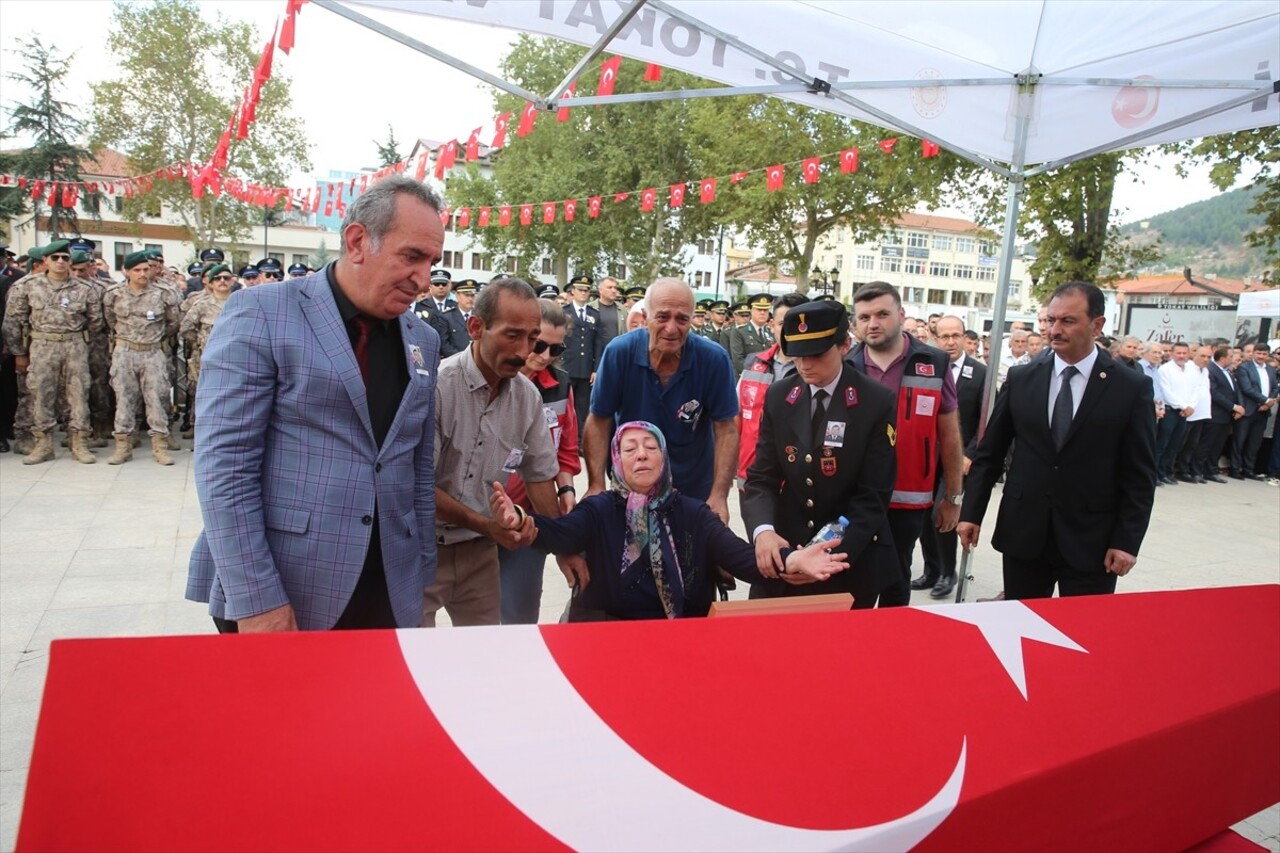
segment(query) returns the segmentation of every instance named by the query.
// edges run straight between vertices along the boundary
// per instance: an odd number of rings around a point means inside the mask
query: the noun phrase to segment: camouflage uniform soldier
[[[220,264],[210,268],[206,283],[206,289],[197,294],[197,298],[185,301],[186,310],[182,317],[180,333],[188,358],[188,398],[193,412],[200,370],[200,361],[204,347],[212,330],[214,323],[225,305],[236,277],[227,265]]]
[[[172,334],[167,336],[163,343],[167,361],[169,394],[164,399],[171,401],[165,405],[171,421],[180,403],[186,403],[181,399],[182,393],[178,381],[178,349],[177,328]],[[184,297],[180,287],[181,281],[172,280],[168,277],[164,262],[163,252],[159,249],[149,249],[145,252],[151,274],[150,280],[153,285],[172,291],[180,304]],[[171,451],[181,449],[181,444],[171,429],[166,437],[167,447]]]
[[[97,332],[91,331],[88,352],[91,383],[89,391],[89,408],[92,433],[88,443],[91,448],[105,447],[112,428],[114,411],[109,375],[111,358],[108,332],[105,322]],[[96,298],[100,305],[105,294],[107,282],[97,276],[93,255],[88,252],[72,249],[72,269],[73,275],[87,282],[94,290]]]
[[[17,402],[14,420],[14,440],[13,452],[18,455],[29,455],[33,447],[32,430],[33,425],[32,410],[32,401],[27,380],[27,369],[25,360],[20,364],[15,357],[16,400]],[[13,300],[33,274],[45,272],[45,263],[43,256],[46,247],[34,247],[27,252],[29,274],[11,284],[8,300]],[[5,341],[7,347],[13,352],[7,335]],[[21,330],[14,332],[21,341]]]
[[[71,258],[68,241],[56,241],[45,248],[46,272],[29,277],[9,302],[5,320],[5,338],[17,361],[27,369],[27,384],[32,397],[34,447],[23,464],[36,464],[52,460],[55,454],[50,433],[57,424],[57,402],[59,389],[64,387],[70,410],[69,432],[71,453],[75,461],[90,464],[96,461],[85,444],[90,430],[88,396],[91,381],[88,360],[88,340],[103,324],[102,307],[92,287],[86,282],[71,275]]]
[[[146,252],[134,252],[125,257],[124,266],[127,284],[109,290],[104,298],[104,315],[114,337],[111,379],[117,400],[114,435],[117,447],[108,464],[120,464],[132,458],[131,434],[135,428],[139,404],[144,407],[151,438],[153,457],[160,465],[173,465],[173,460],[168,451],[169,418],[166,399],[170,385],[168,360],[163,348],[164,339],[175,334],[179,326],[177,293],[173,290],[153,284]]]

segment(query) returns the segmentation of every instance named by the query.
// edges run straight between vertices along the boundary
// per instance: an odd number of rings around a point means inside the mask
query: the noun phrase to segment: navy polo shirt
[[[591,414],[614,419],[615,427],[627,421],[644,420],[657,425],[667,440],[674,486],[685,495],[706,501],[714,479],[714,422],[732,419],[739,411],[733,371],[728,354],[720,345],[692,333],[687,337],[677,371],[664,388],[656,372],[651,368],[648,350],[649,336],[646,329],[639,329],[610,340],[601,358],[590,402]]]

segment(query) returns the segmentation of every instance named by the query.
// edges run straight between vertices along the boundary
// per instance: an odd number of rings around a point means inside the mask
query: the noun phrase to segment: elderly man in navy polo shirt
[[[657,280],[647,291],[648,318],[646,327],[616,338],[608,344],[600,361],[585,429],[585,457],[588,474],[588,495],[605,489],[610,433],[616,423],[645,419],[659,427],[668,441],[674,486],[685,495],[703,500],[727,524],[728,514],[727,498],[737,461],[738,435],[735,419],[738,409],[732,365],[726,351],[709,339],[689,334],[695,299],[692,289],[678,278]]]

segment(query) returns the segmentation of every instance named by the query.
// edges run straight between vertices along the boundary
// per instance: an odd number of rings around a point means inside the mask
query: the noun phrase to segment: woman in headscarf
[[[682,495],[672,488],[665,438],[657,427],[641,420],[622,424],[611,442],[613,489],[581,500],[571,513],[556,520],[533,514],[537,535],[532,548],[556,554],[585,553],[591,581],[574,596],[569,617],[571,621],[705,616],[713,599],[717,565],[749,584],[761,581],[753,547],[732,533],[703,502]],[[833,543],[823,543],[787,553],[785,579],[797,584],[824,580],[848,567],[844,553],[827,553]],[[494,482],[490,500],[493,517],[508,528],[523,523],[525,512],[511,501],[500,484]]]

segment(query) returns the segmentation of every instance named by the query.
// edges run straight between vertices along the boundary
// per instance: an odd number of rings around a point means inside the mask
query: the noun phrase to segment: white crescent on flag
[[[663,772],[621,738],[584,700],[555,661],[538,626],[504,626],[500,628],[397,632],[405,662],[421,693],[442,727],[475,768],[512,804],[554,837],[576,850],[645,851],[666,849],[771,851],[908,849],[918,844],[946,820],[959,800],[966,767],[966,743],[962,739],[955,767],[941,789],[910,814],[881,824],[840,830],[816,830],[783,825],[752,817],[709,799]]]

